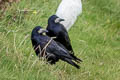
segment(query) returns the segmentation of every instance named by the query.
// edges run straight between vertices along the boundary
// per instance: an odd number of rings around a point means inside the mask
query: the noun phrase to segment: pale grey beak
[[[56,18],[55,21],[55,23],[58,23],[62,21],[66,21],[65,20],[60,18]]]
[[[45,33],[49,31],[45,29],[41,29],[37,32],[40,33]]]

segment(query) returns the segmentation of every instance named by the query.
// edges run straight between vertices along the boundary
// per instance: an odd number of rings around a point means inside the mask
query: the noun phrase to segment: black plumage
[[[57,15],[52,15],[48,20],[48,24],[47,28],[48,32],[46,34],[51,37],[56,37],[54,40],[59,42],[65,46],[70,52],[74,54],[74,52],[72,48],[69,36],[67,31],[63,25],[59,23],[62,21],[64,21],[64,19],[62,19],[56,16]]]
[[[79,65],[78,65],[74,62],[73,61],[73,60],[77,62],[81,62],[82,61],[74,56],[71,56],[68,50],[60,43],[53,40],[51,40],[53,39],[43,34],[46,30],[41,28],[42,27],[38,26],[34,28],[32,32],[31,38],[32,44],[37,55],[40,55],[40,57],[43,57],[44,52],[41,53],[42,50],[45,49],[45,56],[47,57],[45,57],[50,64],[55,64],[58,60],[59,62],[59,58],[60,59],[70,64],[79,69]],[[39,46],[41,47],[38,47]]]

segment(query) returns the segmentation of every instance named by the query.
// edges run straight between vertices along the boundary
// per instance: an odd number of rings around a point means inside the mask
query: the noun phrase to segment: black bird
[[[47,57],[45,57],[50,64],[54,64],[60,60],[58,59],[60,59],[70,64],[79,69],[80,68],[79,65],[78,65],[74,62],[72,61],[80,62],[82,61],[74,56],[71,56],[68,50],[66,49],[65,48],[61,43],[55,41],[51,38],[46,35],[42,34],[48,31],[44,29],[43,29],[39,26],[38,26],[34,28],[32,32],[31,38],[32,44],[37,55],[41,55],[39,56],[43,57],[44,52],[40,52],[43,51],[45,51],[45,56]],[[39,46],[41,47],[38,47]]]
[[[74,54],[74,52],[72,48],[69,36],[67,31],[63,25],[59,23],[62,21],[64,21],[64,19],[62,19],[55,15],[52,15],[48,20],[48,24],[47,28],[48,32],[46,34],[51,37],[56,37],[54,40],[61,43],[63,45],[72,53]]]

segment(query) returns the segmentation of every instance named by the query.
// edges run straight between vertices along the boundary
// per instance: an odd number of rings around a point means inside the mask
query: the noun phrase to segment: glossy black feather
[[[69,54],[74,58],[75,61],[79,63],[83,61],[82,60],[78,58],[73,54]],[[61,43],[56,41],[58,45],[64,49],[64,50],[68,51]]]
[[[75,62],[71,61],[73,60],[77,62],[76,59],[76,57],[71,56],[68,50],[64,48],[62,48],[63,45],[59,43],[55,42],[57,41],[52,40],[51,39],[51,38],[47,36],[42,34],[41,32],[39,35],[38,30],[40,29],[42,28],[38,26],[34,28],[32,32],[31,38],[32,44],[37,55],[41,54],[40,53],[40,49],[35,50],[40,44],[40,48],[43,49],[50,40],[52,41],[50,42],[46,48],[46,54],[45,52],[46,57],[45,57],[49,63],[49,60],[51,64],[55,64],[60,59],[72,65],[77,68],[79,68],[79,64],[78,66]],[[43,55],[41,55],[39,56],[43,57]],[[78,57],[77,60],[79,60]]]
[[[67,31],[63,25],[59,23],[55,23],[55,21],[58,17],[55,15],[51,16],[48,20],[48,24],[47,28],[48,32],[46,34],[51,37],[56,37],[56,39],[54,39],[54,40],[59,42],[67,48],[70,52],[74,54],[74,52],[72,48],[69,36]]]

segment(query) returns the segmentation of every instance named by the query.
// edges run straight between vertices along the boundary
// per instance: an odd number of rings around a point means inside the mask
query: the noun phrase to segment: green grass
[[[56,9],[60,2],[60,0],[21,0],[21,2],[16,4],[16,3],[12,4],[7,10],[4,14],[0,14],[2,16],[0,19],[0,80],[120,80],[120,1],[118,0],[83,0],[83,12],[81,16],[79,16],[78,20],[70,30],[69,33],[71,39],[72,45],[76,55],[83,60],[83,63],[79,64],[82,67],[78,70],[67,63],[61,61],[57,63],[58,64],[52,66],[45,63],[43,62],[45,61],[40,61],[36,55],[35,55],[30,39],[31,32],[33,28],[37,25],[41,25],[45,28],[47,24],[47,21],[48,17],[55,13]],[[19,11],[22,10],[31,10],[27,12],[26,13],[22,12]],[[37,11],[37,14],[34,14],[35,11]]]

